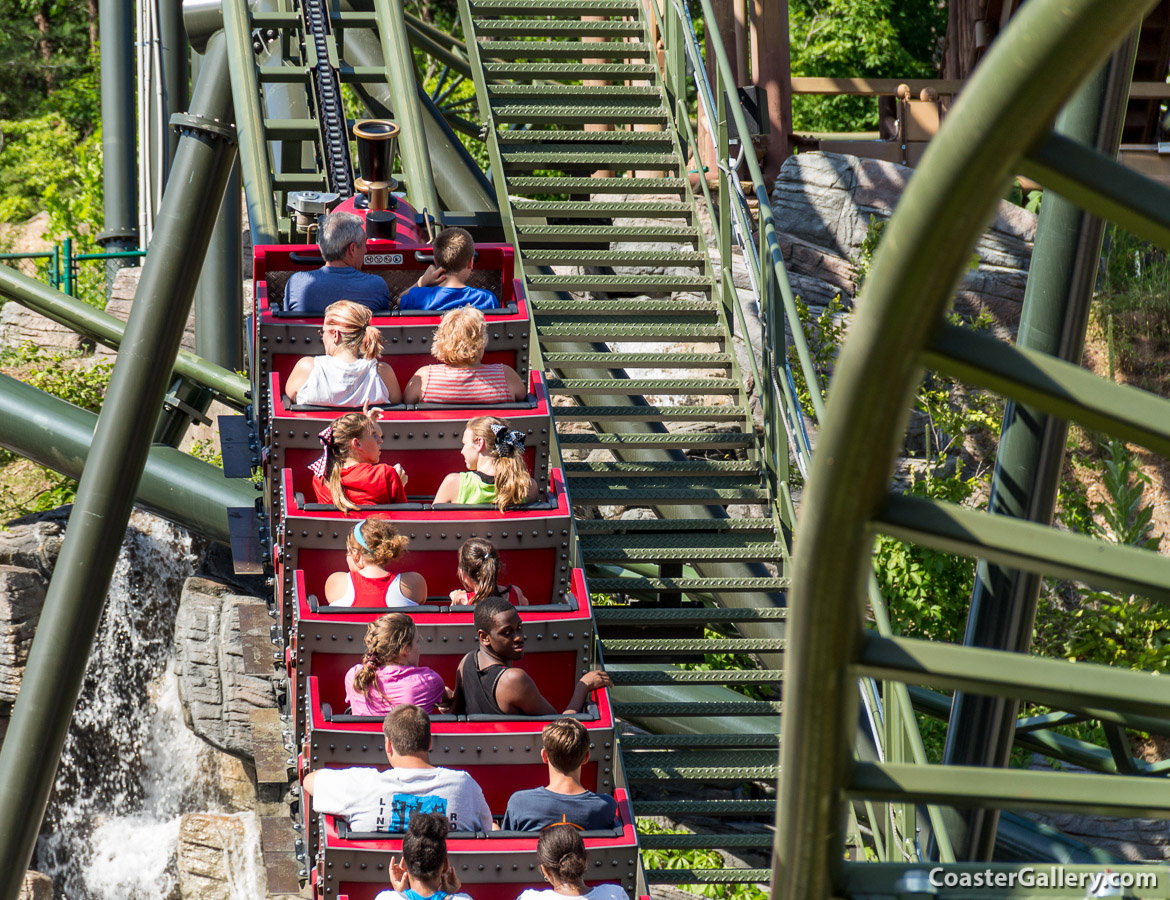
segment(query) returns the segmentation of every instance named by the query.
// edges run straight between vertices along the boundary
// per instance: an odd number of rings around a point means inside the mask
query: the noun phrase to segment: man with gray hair
[[[341,212],[325,216],[320,227],[318,244],[326,264],[317,270],[295,272],[287,282],[284,307],[288,310],[310,315],[321,315],[330,304],[339,300],[350,300],[366,306],[376,312],[390,309],[389,289],[385,280],[375,275],[359,271],[366,253],[366,236],[363,221],[355,214]]]

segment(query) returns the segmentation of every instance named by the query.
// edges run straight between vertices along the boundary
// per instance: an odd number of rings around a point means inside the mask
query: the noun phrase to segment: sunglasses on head
[[[549,830],[549,829],[561,826],[566,825],[581,831],[585,830],[580,824],[564,821],[551,823],[541,828],[541,832]]]

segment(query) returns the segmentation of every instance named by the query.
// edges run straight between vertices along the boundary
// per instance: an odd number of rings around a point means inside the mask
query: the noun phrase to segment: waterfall
[[[186,727],[171,665],[175,615],[184,580],[196,572],[205,545],[177,525],[136,511],[122,546],[80,698],[69,732],[32,867],[53,877],[55,896],[79,900],[121,900],[179,897],[177,858],[182,815],[193,812],[220,812],[210,774],[216,772],[215,752]],[[241,846],[231,853],[229,896],[233,900],[252,900],[263,895],[258,886],[258,826],[253,813],[244,815]]]

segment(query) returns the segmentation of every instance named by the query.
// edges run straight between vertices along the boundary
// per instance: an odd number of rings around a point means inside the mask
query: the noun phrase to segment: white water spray
[[[130,900],[180,897],[176,862],[183,814],[193,812],[221,812],[210,774],[216,771],[215,752],[186,728],[171,665],[175,614],[184,580],[195,572],[204,546],[180,528],[136,511],[116,566],[99,632],[64,751],[33,867],[53,877],[55,894],[73,900]],[[226,849],[229,900],[255,900],[263,896],[258,868],[259,840],[255,815],[237,814],[244,827],[230,829],[243,837]]]

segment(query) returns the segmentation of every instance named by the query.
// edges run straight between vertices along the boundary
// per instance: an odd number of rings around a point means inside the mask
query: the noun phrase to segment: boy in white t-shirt
[[[303,788],[315,811],[345,818],[352,832],[406,832],[412,815],[420,813],[437,813],[445,816],[452,831],[489,831],[495,826],[481,788],[468,773],[430,765],[431,733],[429,716],[417,706],[404,704],[394,708],[384,719],[385,751],[392,768],[387,770],[364,767],[319,770],[305,775]]]

